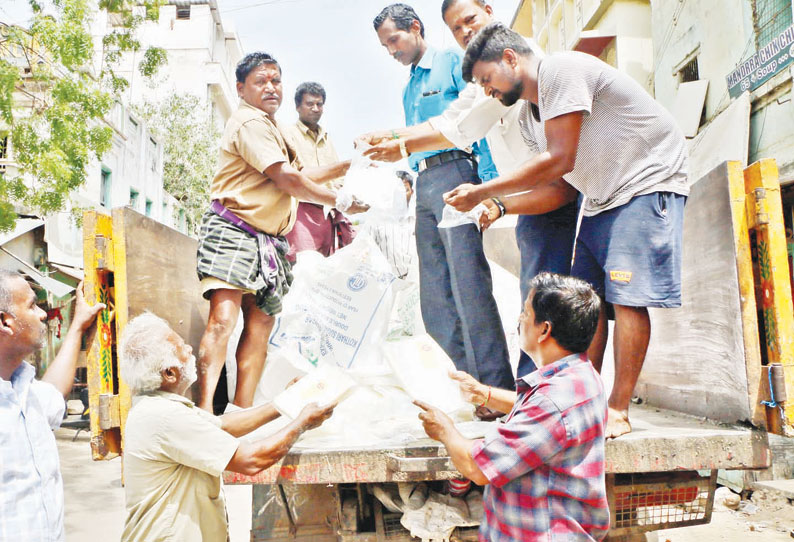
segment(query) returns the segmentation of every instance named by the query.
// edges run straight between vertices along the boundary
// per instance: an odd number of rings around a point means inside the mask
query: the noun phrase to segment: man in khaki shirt
[[[220,373],[225,361],[227,345],[241,309],[244,317],[244,326],[237,352],[237,383],[233,402],[240,407],[251,407],[255,390],[265,363],[270,332],[292,280],[291,267],[286,257],[289,247],[285,237],[295,222],[295,199],[334,207],[337,195],[322,184],[344,174],[349,166],[349,161],[316,167],[304,166],[284,140],[274,116],[282,101],[281,67],[268,53],[250,53],[239,62],[236,70],[237,88],[242,103],[228,120],[221,140],[219,166],[211,185],[211,206],[202,219],[197,257],[197,271],[204,297],[210,301],[210,313],[199,351],[199,407],[210,411]],[[348,211],[359,212],[367,208],[355,201]]]
[[[136,395],[127,419],[125,437],[125,482],[126,516],[121,542],[159,542],[174,541],[221,542],[228,540],[228,523],[221,475],[224,470],[253,475],[278,462],[303,432],[319,425],[332,414],[333,406],[319,408],[315,403],[306,407],[295,420],[268,438],[251,442],[237,439],[280,415],[270,404],[217,417],[197,407],[183,395],[196,378],[196,362],[191,349],[161,318],[147,312],[131,320],[125,328],[120,345],[121,375]]]
[[[323,113],[326,96],[325,89],[317,82],[304,82],[296,89],[295,102],[299,120],[293,125],[285,126],[282,131],[289,145],[294,148],[302,165],[308,167],[319,167],[337,163],[339,159],[328,133],[319,123]],[[288,258],[294,262],[297,253],[306,250],[314,250],[327,257],[336,250],[350,243],[354,236],[350,221],[334,208],[326,215],[322,206],[306,201],[301,201],[298,206],[296,224],[287,236],[290,246]],[[335,179],[326,183],[327,188],[339,189],[341,179]]]

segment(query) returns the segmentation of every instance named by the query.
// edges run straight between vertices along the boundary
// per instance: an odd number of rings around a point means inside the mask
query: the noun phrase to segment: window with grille
[[[792,5],[791,0],[755,0],[754,7],[754,19],[757,49],[761,49],[765,46],[787,28],[792,25]]]
[[[697,57],[696,57],[682,67],[679,73],[680,77],[680,82],[684,83],[699,80],[699,74]]]
[[[190,19],[190,14],[191,10],[189,5],[187,6],[178,6],[176,10],[176,18],[184,20]]]
[[[138,141],[139,125],[137,121],[135,121],[132,116],[128,117],[127,132],[127,136],[131,141],[136,142]]]

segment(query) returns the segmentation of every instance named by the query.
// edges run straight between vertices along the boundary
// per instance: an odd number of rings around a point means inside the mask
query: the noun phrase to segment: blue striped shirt
[[[63,486],[55,438],[52,431],[60,426],[66,403],[60,392],[51,384],[35,380],[35,368],[24,361],[14,372],[8,382],[0,377],[0,541],[51,542],[60,542],[64,541],[63,516],[64,503]]]

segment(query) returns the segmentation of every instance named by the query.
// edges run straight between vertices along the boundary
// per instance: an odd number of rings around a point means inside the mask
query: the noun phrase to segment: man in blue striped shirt
[[[479,158],[479,165],[474,155],[458,149],[403,154],[418,176],[416,182],[416,233],[420,275],[420,296],[423,320],[427,330],[451,358],[458,369],[477,375],[479,380],[489,385],[510,388],[514,383],[503,329],[492,292],[490,269],[483,251],[481,234],[473,224],[447,229],[438,229],[444,206],[442,194],[463,182],[478,184],[494,175],[495,169],[484,139],[475,145],[475,153]],[[392,4],[383,9],[373,22],[380,41],[394,59],[410,68],[410,76],[403,93],[403,104],[407,126],[416,125],[442,113],[466,86],[461,72],[462,54],[453,50],[436,51],[424,40],[424,26],[412,7],[402,4]],[[486,418],[490,413],[482,410],[478,413]]]
[[[64,541],[64,495],[56,442],[52,431],[60,426],[65,410],[64,396],[71,392],[83,332],[92,324],[97,313],[104,308],[104,304],[89,306],[82,296],[82,284],[78,287],[73,318],[60,350],[41,380],[35,379],[36,369],[24,360],[42,348],[46,343],[47,313],[38,306],[37,296],[22,276],[0,268],[0,541],[59,542]]]

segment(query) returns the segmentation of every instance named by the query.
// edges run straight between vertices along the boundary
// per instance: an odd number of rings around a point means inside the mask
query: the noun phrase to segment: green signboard
[[[733,99],[747,90],[754,90],[785,68],[794,61],[794,24],[781,33],[768,44],[740,64],[736,69],[726,76],[727,83],[730,95]]]

